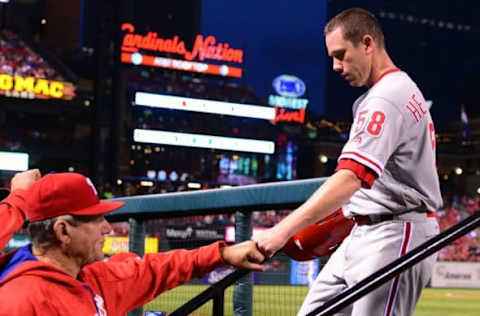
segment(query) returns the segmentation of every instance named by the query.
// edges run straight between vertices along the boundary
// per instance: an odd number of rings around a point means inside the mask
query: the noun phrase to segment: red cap
[[[54,174],[49,174],[36,181],[27,191],[26,197],[27,205],[26,215],[30,222],[42,220],[68,214],[77,215],[99,215],[110,212],[123,206],[125,202],[108,202],[100,201],[97,195],[97,191],[89,178],[77,173],[56,173]]]

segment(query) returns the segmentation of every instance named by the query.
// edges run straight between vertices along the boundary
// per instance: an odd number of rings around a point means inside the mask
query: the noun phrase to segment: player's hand
[[[278,225],[269,229],[256,234],[252,239],[256,244],[259,250],[268,258],[270,258],[284,246],[287,242],[289,238],[287,235],[282,232]]]
[[[15,174],[11,181],[11,191],[13,191],[17,189],[27,189],[36,181],[41,178],[41,174],[39,170],[37,169],[34,169],[26,171]]]
[[[261,263],[264,261],[265,257],[257,248],[255,243],[251,241],[246,241],[241,243],[230,246],[220,248],[222,258],[224,262],[228,264],[238,268],[259,271],[265,271],[265,267],[259,263]]]

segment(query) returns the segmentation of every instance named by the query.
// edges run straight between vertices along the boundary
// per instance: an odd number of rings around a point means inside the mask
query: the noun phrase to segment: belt
[[[378,223],[385,221],[388,221],[396,219],[402,219],[400,215],[386,214],[380,214],[376,215],[357,215],[353,217],[353,219],[357,225],[370,225]],[[435,218],[436,216],[435,212],[426,212],[425,215],[427,217]],[[405,219],[403,220],[407,220],[409,219]]]

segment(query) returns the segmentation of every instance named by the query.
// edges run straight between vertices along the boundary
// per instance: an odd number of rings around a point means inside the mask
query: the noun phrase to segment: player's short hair
[[[341,12],[331,19],[326,25],[324,29],[324,34],[326,35],[341,27],[343,31],[343,37],[344,39],[352,42],[355,46],[359,44],[364,36],[368,34],[372,37],[380,48],[385,48],[385,38],[380,24],[374,14],[367,10],[360,8],[351,8]]]
[[[98,217],[98,215],[88,216],[77,216],[68,214],[55,217],[51,218],[33,222],[29,223],[28,227],[33,246],[37,248],[47,249],[52,246],[58,245],[59,243],[56,237],[55,232],[53,228],[55,223],[60,219],[64,219],[66,221],[71,225],[76,227],[82,223],[88,222],[93,220]]]

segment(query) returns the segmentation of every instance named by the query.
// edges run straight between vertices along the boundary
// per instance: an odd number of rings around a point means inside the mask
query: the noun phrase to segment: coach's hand
[[[265,267],[261,264],[265,258],[263,254],[257,249],[256,244],[252,241],[246,241],[241,243],[230,246],[220,248],[222,258],[226,264],[231,265],[238,268],[259,271],[265,271]]]
[[[290,237],[283,232],[282,232],[280,227],[278,225],[269,229],[256,234],[252,239],[256,244],[258,248],[267,258],[271,258],[275,253],[282,249]]]
[[[37,169],[34,169],[26,171],[15,174],[11,181],[11,191],[13,191],[17,189],[27,189],[36,181],[41,178],[41,174],[39,170]]]

